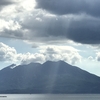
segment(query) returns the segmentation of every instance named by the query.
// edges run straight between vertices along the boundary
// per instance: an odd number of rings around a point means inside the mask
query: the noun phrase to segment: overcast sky
[[[17,64],[27,64],[33,62],[43,63],[48,60],[55,61],[62,60],[72,65],[77,66],[83,69],[100,76],[100,22],[100,1],[98,0],[0,0],[0,69],[1,69],[13,63]]]

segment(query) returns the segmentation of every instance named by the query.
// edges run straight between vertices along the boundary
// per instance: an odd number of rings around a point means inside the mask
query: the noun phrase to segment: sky
[[[8,66],[13,63],[17,65],[21,64],[38,63],[43,63],[49,60],[51,61],[55,61],[62,60],[74,66],[78,66],[80,68],[89,72],[97,75],[100,76],[100,22],[100,1],[98,0],[0,0],[0,69],[1,69]]]

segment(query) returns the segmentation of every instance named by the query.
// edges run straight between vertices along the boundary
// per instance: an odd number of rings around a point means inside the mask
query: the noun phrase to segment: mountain
[[[42,64],[36,63],[31,63],[27,65],[21,65],[17,66],[14,64],[11,65],[1,70],[0,71],[0,93],[100,93],[100,77],[99,77],[81,69],[75,66],[72,66],[68,64],[63,61],[59,61],[55,62],[52,61],[48,61]]]

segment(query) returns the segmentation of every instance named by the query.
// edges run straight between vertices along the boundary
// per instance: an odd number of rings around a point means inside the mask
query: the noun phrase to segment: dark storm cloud
[[[15,3],[13,0],[0,0],[0,10],[5,6]]]
[[[50,38],[52,42],[52,40],[55,36],[56,37],[55,39],[63,40],[63,38],[67,40],[71,40],[77,42],[85,44],[99,44],[100,42],[100,18],[99,20],[100,13],[99,8],[100,10],[100,1],[98,0],[36,0],[37,3],[36,8],[38,9],[42,9],[47,11],[56,15],[56,17],[45,17],[41,15],[38,17],[43,21],[35,20],[34,21],[32,20],[28,21],[28,23],[23,23],[23,28],[26,28],[31,30],[31,32],[34,32],[30,35],[30,39],[34,36],[43,38],[47,39],[48,42]],[[62,16],[62,15],[66,15],[67,17]],[[33,17],[32,19],[34,19]]]
[[[75,21],[71,22],[70,27],[69,27],[67,35],[66,34],[67,38],[68,38],[76,42],[88,44],[99,44],[100,42],[100,20],[99,20],[87,19],[89,20],[85,20]]]
[[[0,0],[0,4],[1,6],[6,5],[8,5],[14,3],[12,0]]]
[[[63,41],[64,39],[69,40],[71,40],[79,43],[90,44],[99,44],[100,42],[100,19],[98,19],[91,17],[85,16],[84,18],[84,15],[80,16],[76,16],[72,15],[74,16],[69,16],[55,17],[41,16],[41,18],[32,16],[31,18],[27,20],[27,17],[21,24],[21,28],[16,30],[6,29],[2,30],[4,31],[0,33],[0,37],[6,37],[22,39],[37,42],[45,42],[47,43],[55,41]],[[23,31],[26,30],[28,31]]]
[[[0,33],[0,37],[11,38],[20,39],[24,39],[22,40],[26,39],[24,36],[22,31],[20,30],[15,30],[5,29],[1,32]]]
[[[31,30],[30,38],[32,41],[33,37],[37,37],[38,40],[38,37],[46,39],[48,42],[50,38],[51,40],[52,41],[55,36],[55,40],[56,39],[62,40],[66,38],[66,40],[72,40],[76,42],[87,44],[99,44],[100,42],[100,19],[97,19],[92,17],[84,16],[86,17],[78,16],[75,16],[71,17],[47,17],[49,18],[45,17],[41,17],[42,21],[34,20],[34,22],[32,17],[32,20],[28,21],[27,23],[23,23],[23,28],[26,28]]]
[[[36,8],[44,9],[50,12],[51,13],[58,14],[58,15],[73,14],[86,13],[90,15],[96,16],[100,16],[100,10],[99,12],[100,6],[100,0],[36,0],[37,4]]]
[[[100,42],[100,19],[98,18],[91,17],[83,14],[81,15],[76,15],[58,16],[46,16],[43,14],[35,16],[30,16],[28,20],[28,17],[24,18],[24,20],[20,22],[20,25],[21,27],[14,30],[12,28],[6,29],[6,28],[1,32],[0,33],[0,37],[16,38],[19,39],[28,40],[32,42],[47,43],[55,43],[59,41],[60,41],[61,44],[62,41],[71,40],[79,43],[88,44],[99,44]],[[13,27],[17,27],[16,25]]]

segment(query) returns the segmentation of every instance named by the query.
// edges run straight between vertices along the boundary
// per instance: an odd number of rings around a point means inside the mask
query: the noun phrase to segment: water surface
[[[100,100],[100,94],[1,94],[0,96],[0,100]],[[8,96],[6,97],[1,97],[3,96]]]

